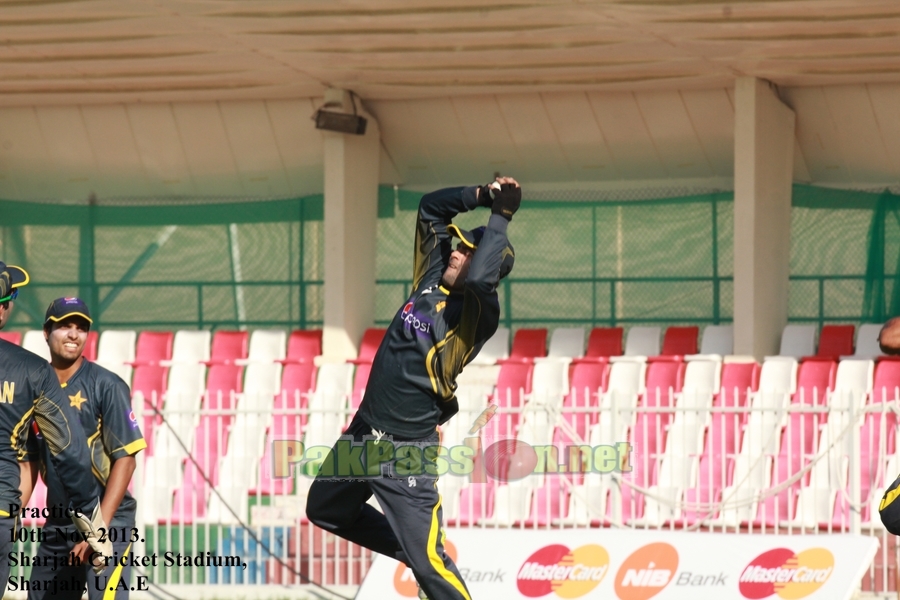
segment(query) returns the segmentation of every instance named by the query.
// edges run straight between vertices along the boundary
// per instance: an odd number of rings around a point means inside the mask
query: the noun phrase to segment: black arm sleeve
[[[452,247],[447,227],[457,214],[471,210],[478,206],[476,192],[477,186],[466,187],[446,188],[424,195],[420,202],[417,221],[413,278],[413,289],[418,289],[422,284],[431,285],[438,283],[448,263]]]

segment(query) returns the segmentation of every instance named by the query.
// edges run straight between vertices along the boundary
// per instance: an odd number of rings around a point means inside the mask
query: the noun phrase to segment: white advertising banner
[[[849,600],[877,551],[878,541],[873,537],[844,534],[820,535],[752,535],[609,529],[525,530],[493,529],[447,529],[447,551],[454,559],[474,599],[532,599],[707,600],[821,599]],[[406,600],[417,596],[415,580],[408,568],[386,556],[377,555],[357,595],[357,600]]]

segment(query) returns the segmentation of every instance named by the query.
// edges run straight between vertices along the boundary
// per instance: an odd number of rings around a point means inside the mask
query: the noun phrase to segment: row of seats
[[[321,331],[301,331],[210,332],[196,331],[162,332],[105,332],[100,338],[96,358],[131,381],[135,399],[143,399],[145,435],[149,443],[146,481],[153,500],[144,506],[174,506],[172,513],[163,509],[154,517],[190,520],[197,517],[224,518],[217,494],[211,497],[201,471],[238,507],[245,506],[248,493],[283,493],[292,491],[294,482],[270,478],[271,439],[303,439],[306,445],[330,445],[360,402],[372,359],[385,330],[371,329],[365,333],[357,359],[341,363],[321,365],[317,370],[314,358],[321,354]],[[514,436],[518,430],[519,405],[524,394],[540,393],[545,379],[538,374],[556,369],[555,379],[562,382],[560,364],[572,365],[570,370],[579,371],[577,363],[598,365],[610,357],[683,356],[702,351],[731,349],[731,326],[711,326],[704,329],[699,349],[697,327],[671,327],[667,329],[632,327],[624,341],[622,328],[596,328],[589,333],[586,347],[584,328],[557,328],[549,338],[545,329],[519,329],[510,344],[509,331],[502,327],[460,379],[461,416],[453,421],[463,428],[470,413],[483,408],[474,399],[492,397],[502,406],[500,415],[485,432],[488,437]],[[607,390],[611,371],[608,359],[603,368],[591,368],[601,379],[588,384],[590,389]],[[835,355],[852,352],[853,326],[838,327],[844,344]],[[809,328],[790,326],[784,331],[787,342],[809,332]],[[820,334],[819,354],[835,336],[827,325]],[[571,418],[582,430],[590,422],[589,408]],[[156,411],[166,414],[170,427],[160,427],[161,417]],[[866,347],[862,327],[856,348]],[[198,462],[188,461],[182,442]]]

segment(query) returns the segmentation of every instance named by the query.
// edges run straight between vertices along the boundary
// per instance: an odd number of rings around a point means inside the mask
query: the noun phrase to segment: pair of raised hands
[[[478,205],[490,207],[493,214],[497,214],[509,221],[519,208],[521,201],[521,187],[512,177],[499,177],[494,182],[480,187],[478,191]]]

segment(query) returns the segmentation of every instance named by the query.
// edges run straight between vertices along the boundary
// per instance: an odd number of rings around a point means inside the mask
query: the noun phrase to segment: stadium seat
[[[20,332],[8,331],[0,331],[0,339],[4,340],[15,345],[20,345],[22,340],[22,335]]]
[[[782,421],[796,387],[797,361],[790,357],[777,356],[765,358],[760,370],[758,390],[750,396],[750,408],[741,433],[740,451],[734,462],[734,469],[731,477],[732,483],[723,489],[722,498],[727,499],[730,506],[725,507],[713,521],[719,525],[735,526],[754,521],[759,493],[769,486],[772,457],[777,453]]]
[[[284,330],[266,330],[261,329],[251,332],[249,339],[249,348],[246,360],[237,360],[237,364],[255,362],[278,362],[283,361],[286,357],[286,351],[287,335]]]
[[[210,358],[206,361],[208,365],[219,364],[233,364],[236,360],[246,359],[248,351],[248,346],[249,334],[245,331],[217,331],[213,333],[210,352]]]
[[[792,357],[797,359],[815,354],[815,347],[816,327],[813,325],[796,325],[788,324],[783,330],[778,356]]]
[[[621,520],[625,522],[642,519],[644,510],[644,495],[628,484],[632,483],[645,489],[655,485],[658,463],[662,457],[665,449],[667,432],[672,421],[676,394],[681,392],[686,364],[679,358],[658,356],[648,359],[646,386],[638,407],[636,418],[628,439],[632,446],[632,472],[623,475],[622,479],[625,484],[621,489]]]
[[[704,328],[700,346],[700,353],[705,355],[714,354],[725,356],[733,354],[733,325],[709,325]]]
[[[27,350],[43,358],[49,362],[51,358],[47,340],[45,339],[43,330],[30,330],[25,332],[22,342],[22,347]]]
[[[153,442],[155,429],[161,422],[161,418],[156,412],[163,409],[164,394],[166,389],[168,372],[168,367],[151,364],[143,364],[135,367],[132,380],[132,401],[134,406],[143,400],[142,432],[148,446],[146,450],[147,455],[153,455]]]
[[[309,417],[303,440],[306,448],[317,446],[332,446],[341,432],[348,410],[348,400],[352,389],[353,365],[349,363],[325,363],[318,367],[315,389],[309,401]]]
[[[179,330],[174,333],[171,363],[189,363],[208,362],[210,358],[211,332],[206,330],[195,331],[191,330]]]
[[[534,365],[532,375],[531,391],[524,404],[519,431],[516,437],[532,445],[545,445],[551,443],[554,423],[561,409],[568,385],[567,376],[569,366],[567,361],[550,359],[545,362],[539,362]]]
[[[837,359],[842,356],[849,356],[854,354],[854,341],[855,325],[824,325],[820,332],[818,345],[817,356],[831,357]]]
[[[706,432],[702,454],[697,458],[691,457],[692,464],[696,464],[695,485],[687,489],[684,496],[684,507],[680,516],[684,524],[689,525],[718,516],[717,503],[721,501],[723,488],[727,483],[741,445],[741,425],[746,415],[747,398],[758,388],[759,366],[755,361],[743,362],[726,362],[722,365],[721,386],[713,402],[713,407]]]
[[[448,520],[448,525],[458,526],[463,525],[473,526],[482,521],[490,521],[494,511],[494,497],[497,485],[494,479],[488,477],[485,483],[471,483],[461,490],[458,502],[458,513],[455,519]]]
[[[550,337],[549,348],[547,354],[548,357],[557,358],[578,358],[584,355],[585,330],[581,327],[573,328],[558,328],[554,329]]]
[[[595,423],[600,404],[600,399],[608,384],[609,362],[602,359],[581,358],[573,361],[570,371],[570,383],[568,393],[564,396],[561,413],[557,426],[562,439],[576,444],[587,443],[590,427]]]
[[[546,342],[547,344],[547,330],[542,328],[532,328],[534,329],[521,328],[516,331],[513,337],[512,345],[508,360],[532,360],[538,357],[543,357],[547,355]]]
[[[487,366],[496,365],[498,361],[509,357],[510,333],[509,328],[503,327],[499,327],[493,336],[487,340],[481,350],[469,364],[467,367],[474,365]]]
[[[482,430],[485,439],[493,441],[515,437],[518,428],[525,396],[531,393],[531,382],[534,365],[530,362],[514,362],[511,355],[511,360],[501,365],[497,384],[491,402],[497,405],[498,409],[494,416]]]
[[[589,337],[587,349],[585,353],[585,357],[604,357],[619,356],[623,354],[623,328],[619,327],[597,327],[592,329]]]
[[[96,363],[119,375],[130,387],[132,378],[137,332],[128,330],[106,330],[99,337],[96,358]]]
[[[296,330],[291,332],[289,336],[286,355],[284,361],[285,363],[304,362],[312,361],[313,358],[322,354],[322,330]]]
[[[351,415],[359,406],[365,392],[373,360],[379,346],[386,332],[386,329],[378,328],[369,328],[364,333],[357,358],[349,361],[347,361],[356,366],[354,374],[353,388],[350,401]]]
[[[626,356],[656,356],[660,354],[660,341],[661,327],[644,327],[636,326],[630,328],[627,335],[624,354]]]
[[[171,359],[173,350],[173,345],[174,333],[167,331],[143,331],[138,336],[136,344],[135,357],[133,364],[136,367],[142,365],[157,365],[162,361]]]
[[[92,362],[96,362],[98,347],[98,342],[99,334],[95,329],[88,332],[82,355],[84,359]]]
[[[47,488],[42,476],[38,476],[31,497],[28,503],[27,507],[31,509],[43,509],[47,507]],[[35,518],[29,515],[34,514],[30,511],[25,512],[28,516],[22,518],[21,525],[28,527],[42,527],[46,520],[43,516]]]
[[[697,326],[677,327],[669,327],[665,330],[661,354],[669,356],[697,354],[698,350],[697,340],[698,340],[699,329]]]
[[[675,411],[666,436],[664,452],[658,461],[656,480],[651,496],[646,499],[644,510],[644,523],[660,524],[678,517],[679,512],[675,507],[679,502],[684,491],[690,485],[692,461],[685,458],[698,456],[703,447],[703,438],[714,396],[719,391],[722,361],[719,355],[690,355],[685,357],[686,364],[681,392],[675,395],[674,407]],[[666,502],[657,501],[654,497],[665,498]]]
[[[883,324],[863,324],[858,328],[854,356],[865,358],[873,358],[884,355],[878,342],[878,338]]]

